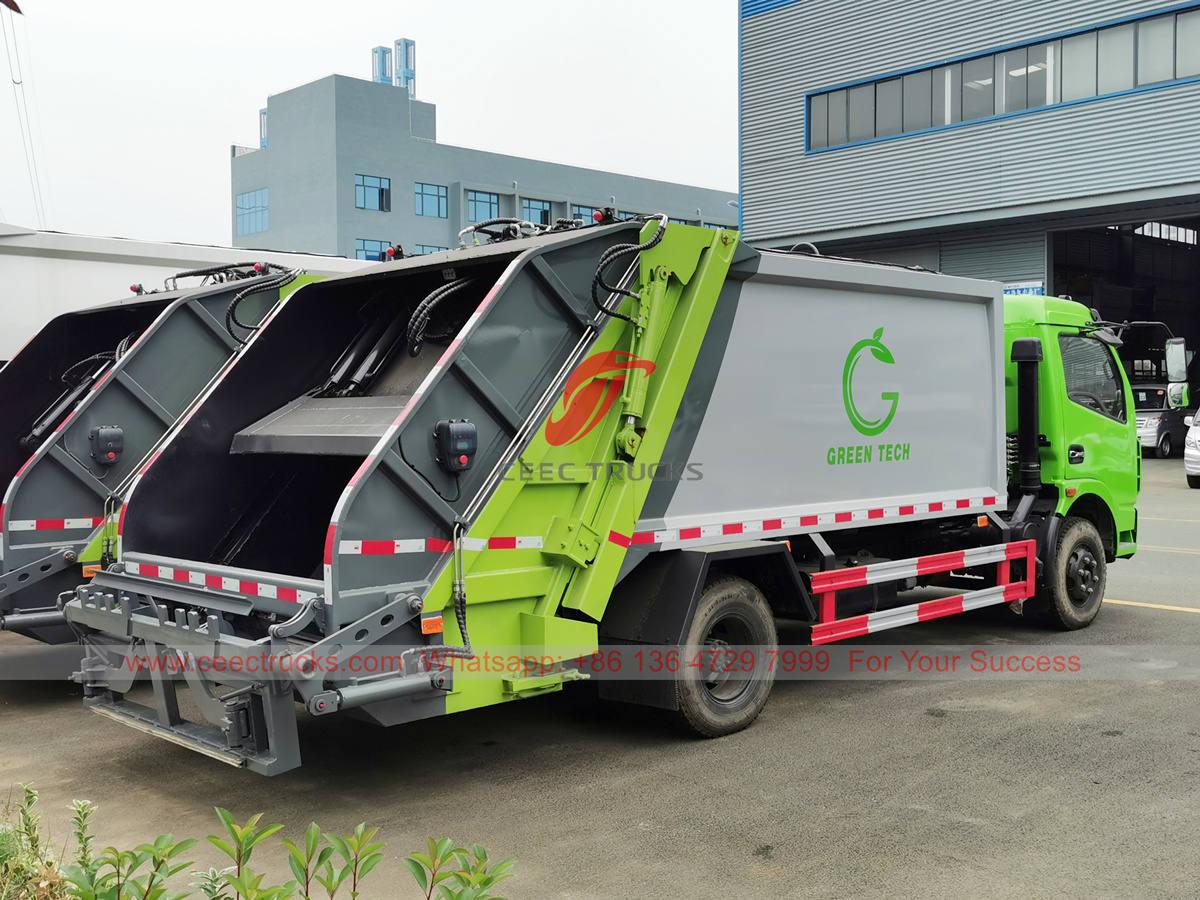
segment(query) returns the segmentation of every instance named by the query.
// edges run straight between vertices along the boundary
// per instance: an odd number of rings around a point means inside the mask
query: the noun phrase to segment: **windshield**
[[[1160,410],[1166,407],[1166,390],[1158,387],[1150,387],[1138,388],[1133,389],[1135,409],[1140,410]]]

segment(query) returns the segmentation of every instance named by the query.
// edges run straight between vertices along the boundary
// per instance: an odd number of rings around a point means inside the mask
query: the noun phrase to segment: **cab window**
[[[1059,338],[1068,396],[1071,401],[1120,422],[1126,422],[1125,400],[1122,380],[1110,350],[1098,339],[1081,335],[1064,335]]]

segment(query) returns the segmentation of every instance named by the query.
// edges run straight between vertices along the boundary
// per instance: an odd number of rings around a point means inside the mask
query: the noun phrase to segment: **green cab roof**
[[[1005,294],[1004,299],[1004,315],[1006,325],[1023,324],[1038,325],[1047,324],[1071,327],[1092,324],[1093,317],[1090,309],[1077,301],[1052,296]]]

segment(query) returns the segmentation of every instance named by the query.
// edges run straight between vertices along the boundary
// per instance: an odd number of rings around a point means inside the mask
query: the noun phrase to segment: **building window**
[[[236,224],[236,234],[240,236],[264,232],[269,228],[269,188],[262,188],[256,190],[237,194],[235,200]]]
[[[423,183],[415,183],[415,215],[442,218],[448,218],[448,191],[447,186]]]
[[[668,223],[675,224],[685,225],[692,224],[689,220],[681,218],[668,217]]]
[[[875,136],[885,136],[902,133],[903,127],[903,84],[901,79],[894,79],[876,84],[876,95],[874,99],[874,124]],[[855,102],[853,92],[850,97],[852,116]],[[851,134],[855,133],[853,120],[851,126]]]
[[[637,212],[624,210],[620,210],[615,214],[618,221],[629,221],[643,214]]]
[[[1174,76],[1175,44],[1175,24],[1170,17],[1160,17],[1139,24],[1137,31],[1137,63],[1138,67],[1137,84],[1144,85],[1171,80]]]
[[[376,211],[391,211],[391,195],[390,178],[385,177],[355,174],[355,208]]]
[[[495,193],[471,190],[467,190],[467,211],[468,221],[475,223],[499,217],[499,195]]]
[[[386,259],[386,250],[392,245],[387,241],[367,239],[355,239],[355,258],[359,260],[380,261]]]
[[[416,244],[414,250],[414,255],[425,255],[445,251],[449,249],[443,246]]]
[[[599,210],[596,207],[572,204],[570,208],[570,214],[571,218],[583,221],[585,225],[594,222],[594,214]]]
[[[1094,32],[1064,39],[1062,43],[1062,100],[1069,101],[1092,96],[1096,94],[1097,75],[1096,36]]]
[[[1176,18],[1176,34],[1175,38],[1176,58],[1176,78],[1194,77],[1200,75],[1200,10],[1178,14]]]
[[[1081,31],[1055,40],[1038,42],[867,82],[812,94],[808,97],[807,146],[811,152],[1050,107],[1061,103],[1112,96],[1146,85],[1158,86],[1200,77],[1200,9],[1177,13],[1149,15],[1127,23]]]
[[[522,198],[522,219],[535,224],[546,225],[551,225],[551,205],[550,201],[527,198]]]
[[[1132,24],[1103,30],[1098,33],[1098,66],[1097,89],[1099,94],[1113,93],[1133,88],[1135,81],[1135,48],[1137,25]]]
[[[991,57],[964,62],[963,67],[963,86],[962,117],[965,122],[994,115],[994,63]]]
[[[718,224],[717,223],[705,222],[702,227],[715,230],[735,230],[735,226]]]

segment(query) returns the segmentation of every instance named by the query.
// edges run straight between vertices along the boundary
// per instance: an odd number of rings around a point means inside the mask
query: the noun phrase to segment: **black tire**
[[[1200,489],[1200,476],[1186,475],[1189,488],[1196,489]]]
[[[765,598],[756,586],[741,578],[722,575],[705,586],[685,640],[681,669],[675,683],[679,715],[690,729],[704,737],[717,737],[744,729],[755,720],[768,700],[774,681],[773,653],[778,645],[773,615]],[[718,671],[709,673],[689,664],[699,651],[705,661],[718,659],[721,644],[731,647],[754,649],[750,664],[740,655],[717,667]]]
[[[1158,442],[1156,449],[1157,458],[1164,459],[1170,458],[1174,452],[1174,447],[1172,439],[1169,433],[1164,433]]]
[[[1062,630],[1077,630],[1089,626],[1100,611],[1106,586],[1106,558],[1102,539],[1097,529],[1089,520],[1069,516],[1064,521],[1059,533],[1054,569],[1044,573],[1044,583],[1036,598],[1027,602],[1026,608],[1037,622]]]

